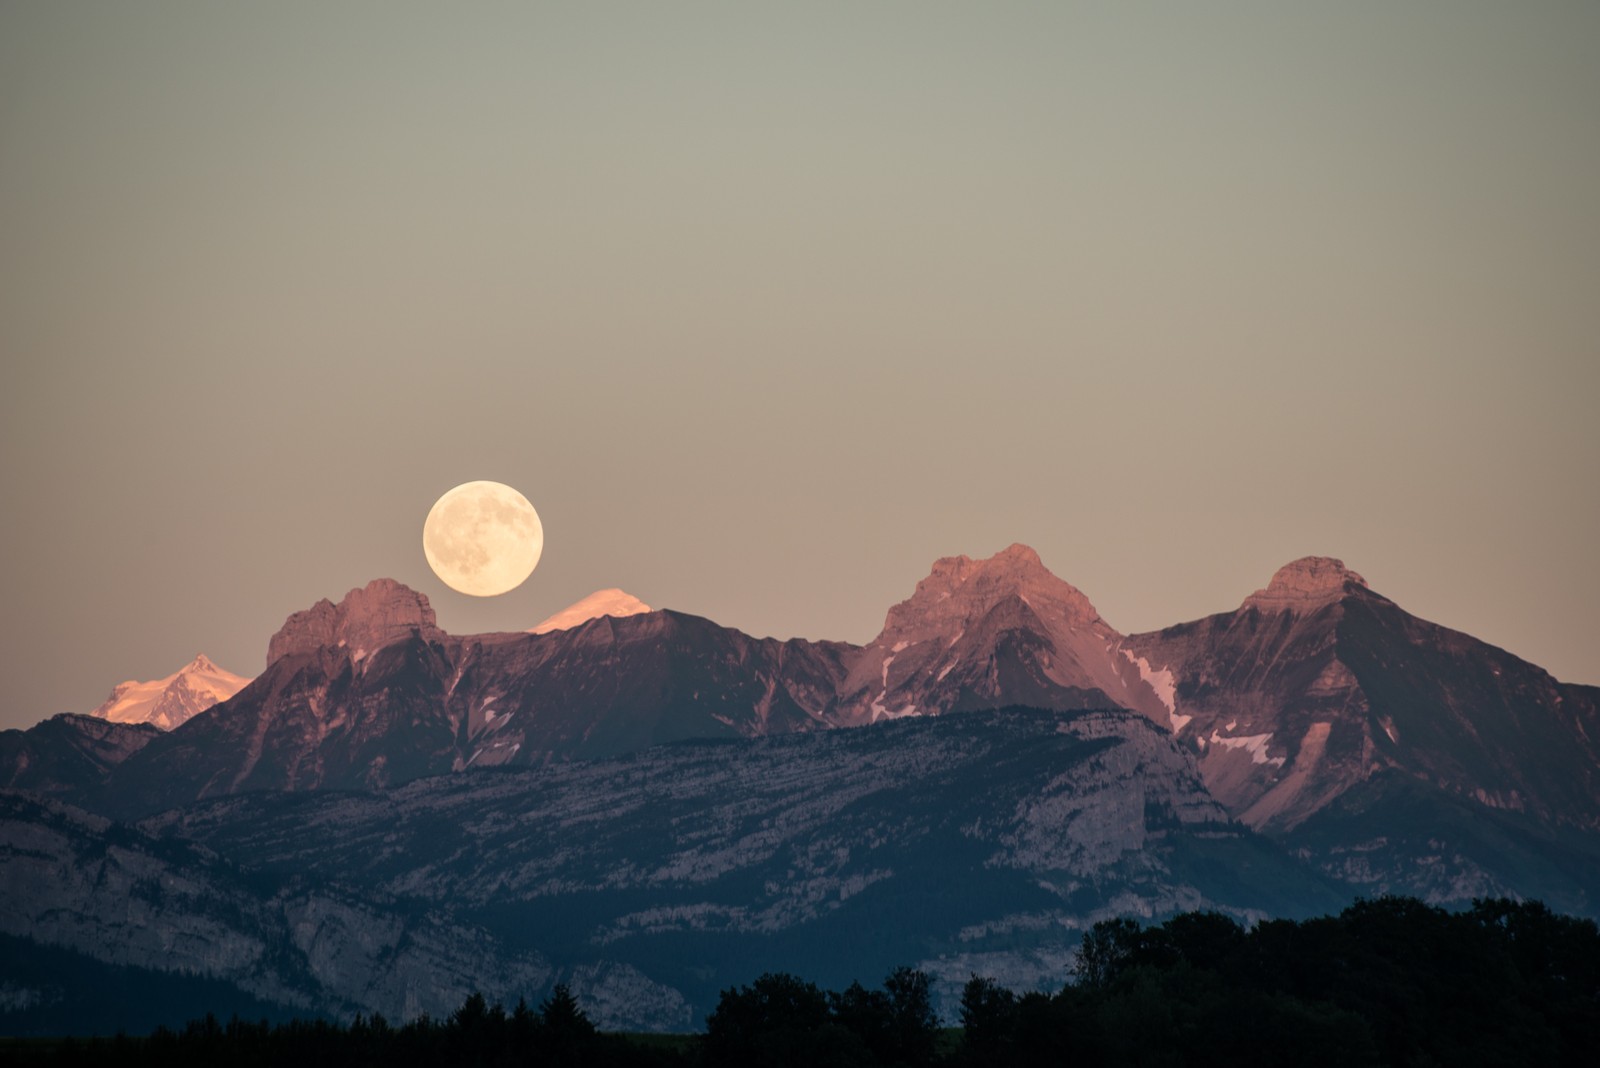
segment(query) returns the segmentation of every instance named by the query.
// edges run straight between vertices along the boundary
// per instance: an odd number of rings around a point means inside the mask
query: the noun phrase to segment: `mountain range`
[[[1247,918],[1310,914],[1356,896],[1400,891],[1448,905],[1505,893],[1591,916],[1600,911],[1600,688],[1564,684],[1512,654],[1408,614],[1335,559],[1311,556],[1286,565],[1235,610],[1147,634],[1122,635],[1030,549],[1017,544],[987,559],[941,558],[867,645],[755,638],[696,616],[650,608],[619,590],[604,591],[528,632],[456,636],[441,631],[425,596],[387,579],[292,615],[268,643],[267,669],[231,696],[170,729],[71,715],[0,735],[0,780],[7,788],[0,930],[118,962],[212,974],[272,1000],[396,1014],[447,1011],[474,983],[528,994],[565,980],[612,1026],[683,1027],[702,1017],[718,987],[770,968],[810,968],[841,983],[909,961],[931,970],[947,998],[974,969],[1024,985],[1061,981],[1078,933],[1100,917],[1211,907]],[[134,921],[118,897],[144,902]]]

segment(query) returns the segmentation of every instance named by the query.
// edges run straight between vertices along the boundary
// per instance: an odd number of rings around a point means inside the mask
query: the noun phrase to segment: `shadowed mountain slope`
[[[912,960],[962,981],[973,954],[988,954],[996,970],[1056,961],[1061,979],[1080,932],[1100,917],[1213,907],[1241,916],[1297,915],[1338,905],[1339,891],[1267,841],[1228,821],[1168,735],[1139,715],[1121,710],[1069,713],[1008,709],[841,731],[670,745],[605,761],[488,770],[428,779],[380,793],[248,794],[149,819],[144,830],[205,845],[264,879],[334,881],[352,893],[431,911],[547,956],[563,975],[627,973],[665,1005],[675,991],[698,1019],[722,987],[770,968],[800,969],[842,983]]]
[[[97,803],[111,770],[163,734],[159,728],[146,723],[124,725],[85,715],[61,714],[25,730],[0,730],[0,789],[64,798],[79,803]]]
[[[294,615],[270,644],[275,657],[260,677],[229,701],[159,740],[154,748],[116,770],[106,805],[116,815],[134,815],[209,797],[261,790],[372,789],[471,767],[608,756],[689,737],[729,737],[810,729],[826,725],[849,645],[758,640],[703,619],[669,611],[593,619],[573,628],[538,635],[517,633],[454,637],[439,632],[425,596],[385,581],[352,593],[341,604]]]

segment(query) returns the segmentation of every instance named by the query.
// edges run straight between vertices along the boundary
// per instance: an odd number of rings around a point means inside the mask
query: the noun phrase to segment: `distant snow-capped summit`
[[[651,612],[652,608],[637,598],[618,588],[609,588],[594,592],[576,603],[552,615],[528,632],[534,634],[541,634],[553,631],[570,629],[590,620],[604,616],[618,618]]]
[[[148,723],[163,730],[171,730],[216,704],[233,696],[252,680],[218,667],[203,652],[174,674],[155,680],[142,682],[131,680],[118,684],[104,703],[89,714],[111,722],[129,724]]]

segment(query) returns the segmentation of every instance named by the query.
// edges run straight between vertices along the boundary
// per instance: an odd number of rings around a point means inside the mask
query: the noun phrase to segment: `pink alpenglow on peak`
[[[541,634],[576,627],[590,620],[605,616],[617,618],[652,612],[653,608],[619,588],[608,588],[591,594],[565,609],[551,616],[528,632],[534,634]]]
[[[936,559],[930,574],[919,582],[912,597],[890,608],[879,640],[918,640],[953,633],[967,620],[982,616],[1006,598],[1018,597],[1045,621],[1076,628],[1093,626],[1101,618],[1084,593],[1047,570],[1033,548],[1017,543],[988,558],[975,560],[964,555]]]
[[[94,717],[117,723],[130,724],[148,723],[163,730],[172,730],[194,716],[235,695],[252,680],[218,667],[202,653],[178,671],[161,679],[143,682],[131,680],[118,684],[104,703],[90,713]]]
[[[1365,589],[1368,583],[1362,576],[1346,568],[1341,560],[1327,557],[1307,556],[1285,565],[1275,573],[1267,588],[1257,591],[1245,600],[1241,608],[1255,607],[1263,612],[1307,612],[1341,600],[1351,585]]]
[[[426,596],[394,580],[385,578],[372,581],[366,587],[352,590],[336,605],[326,599],[320,600],[310,608],[291,614],[269,644],[267,659],[268,666],[287,655],[310,653],[327,646],[345,646],[357,659],[416,631],[426,640],[442,639],[446,635],[437,627],[435,614]]]
[[[890,608],[880,635],[856,655],[840,688],[849,722],[864,722],[1031,701],[1043,707],[1127,707],[1167,726],[1172,712],[1141,673],[1139,663],[1122,652],[1123,636],[1108,624],[1080,590],[1051,573],[1031,547],[1015,543],[986,560],[960,556],[939,558],[910,598]]]

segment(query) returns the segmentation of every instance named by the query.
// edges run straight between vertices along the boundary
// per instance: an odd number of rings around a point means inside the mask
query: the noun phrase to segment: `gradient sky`
[[[167,675],[197,652],[252,675],[286,614],[386,575],[425,591],[453,633],[525,628],[597,588],[610,586],[756,634],[867,640],[941,554],[987,555],[1022,540],[1129,633],[1231,609],[1292,557],[1337,555],[1408,610],[1507,648],[1570,681],[1600,682],[1600,5],[1589,3],[757,4],[11,3],[0,6],[0,477],[4,507],[4,727],[96,706],[118,680]],[[474,478],[513,484],[541,510],[546,552],[523,588],[487,602],[453,593],[428,571],[419,540],[423,519],[440,492]]]

